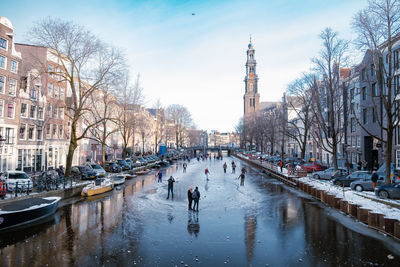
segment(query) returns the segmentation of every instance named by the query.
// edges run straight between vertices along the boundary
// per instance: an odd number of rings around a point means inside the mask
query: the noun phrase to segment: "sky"
[[[69,20],[84,26],[105,41],[123,50],[127,57],[133,81],[140,73],[140,83],[143,88],[146,99],[145,106],[152,107],[159,98],[163,106],[179,104],[188,108],[197,127],[204,130],[233,131],[243,113],[244,78],[247,46],[251,34],[255,52],[259,82],[258,87],[261,101],[279,101],[288,84],[305,72],[310,70],[312,58],[317,56],[321,45],[318,35],[325,27],[330,27],[339,33],[339,37],[352,40],[355,36],[351,28],[351,21],[355,13],[366,6],[366,0],[284,0],[244,1],[228,0],[210,1],[206,0],[188,1],[108,1],[104,0],[74,1],[30,1],[14,0],[0,2],[0,15],[10,19],[14,27],[16,42],[30,43],[26,33],[34,23],[49,16]]]

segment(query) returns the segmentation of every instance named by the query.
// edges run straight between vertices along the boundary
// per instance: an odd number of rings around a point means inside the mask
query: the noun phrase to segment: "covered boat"
[[[125,179],[131,179],[137,177],[137,175],[136,174],[132,174],[128,173],[130,174],[125,174]]]
[[[112,176],[112,179],[114,183],[114,186],[124,184],[125,182],[125,175],[115,175],[117,176]]]
[[[113,182],[111,179],[107,178],[98,178],[94,180],[94,181],[83,188],[81,194],[83,196],[91,196],[101,194],[112,190],[114,186],[113,187]]]
[[[144,171],[140,171],[136,172],[136,175],[144,175],[150,173],[150,170],[142,170]]]
[[[4,230],[16,227],[36,221],[44,218],[54,213],[57,209],[61,197],[46,197],[44,198],[30,198],[17,201],[7,204],[0,206],[0,230]]]

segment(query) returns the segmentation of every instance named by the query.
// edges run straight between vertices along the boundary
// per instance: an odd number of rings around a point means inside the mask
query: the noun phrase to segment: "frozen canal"
[[[328,208],[250,167],[236,159],[236,174],[231,174],[231,157],[222,161],[214,160],[203,161],[191,160],[186,173],[182,172],[182,162],[164,171],[163,183],[158,183],[153,174],[128,180],[125,187],[107,194],[86,199],[76,198],[62,203],[56,214],[45,222],[20,230],[0,235],[0,266],[187,266],[359,266],[400,266],[400,244]],[[201,194],[199,213],[188,211],[187,200],[187,191],[190,186],[198,186]],[[176,178],[174,199],[166,200],[167,190],[167,179],[171,174]],[[244,186],[236,179],[242,166],[248,169]],[[205,166],[210,169],[210,181],[206,181],[204,173]],[[222,166],[225,161],[228,165],[228,172],[224,174]]]

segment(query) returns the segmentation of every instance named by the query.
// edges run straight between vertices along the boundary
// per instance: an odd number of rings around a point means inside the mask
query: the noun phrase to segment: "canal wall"
[[[384,215],[362,207],[361,205],[352,203],[333,194],[324,190],[319,189],[298,179],[301,177],[288,176],[280,172],[277,166],[263,164],[256,161],[233,154],[237,158],[261,170],[267,174],[279,180],[288,185],[298,189],[314,198],[315,199],[332,208],[337,210],[343,214],[347,215],[371,228],[384,233],[393,237],[395,240],[400,242],[400,221],[396,219],[388,218]]]
[[[83,187],[87,185],[87,183],[81,183],[83,184],[76,185],[70,188],[61,188],[57,190],[44,191],[39,193],[34,192],[27,195],[9,198],[2,200],[0,200],[0,207],[5,204],[25,199],[34,198],[52,197],[55,196],[61,197],[61,199],[66,199],[77,196],[80,196],[82,191]],[[146,166],[138,167],[131,170],[131,172],[135,172],[140,171],[151,168],[157,163],[151,163]],[[8,192],[8,194],[13,194],[9,192]]]

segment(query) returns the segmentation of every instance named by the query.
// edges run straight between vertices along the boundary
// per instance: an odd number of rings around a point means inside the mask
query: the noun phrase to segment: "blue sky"
[[[199,128],[209,130],[232,131],[243,113],[244,76],[247,44],[251,33],[256,52],[257,68],[261,101],[274,101],[280,99],[288,83],[310,68],[310,58],[316,56],[320,47],[318,36],[321,30],[328,26],[339,32],[342,38],[350,39],[354,37],[350,27],[350,21],[355,13],[366,5],[366,0],[282,1],[277,0],[267,1],[127,1],[26,1],[15,0],[0,2],[0,16],[7,16],[11,21],[15,29],[17,42],[30,42],[26,38],[26,33],[34,22],[48,16],[71,20],[85,26],[104,40],[124,50],[129,61],[133,78],[139,72],[146,97],[146,106],[151,107],[158,98],[165,105],[176,103],[186,106],[190,111],[195,122]]]

